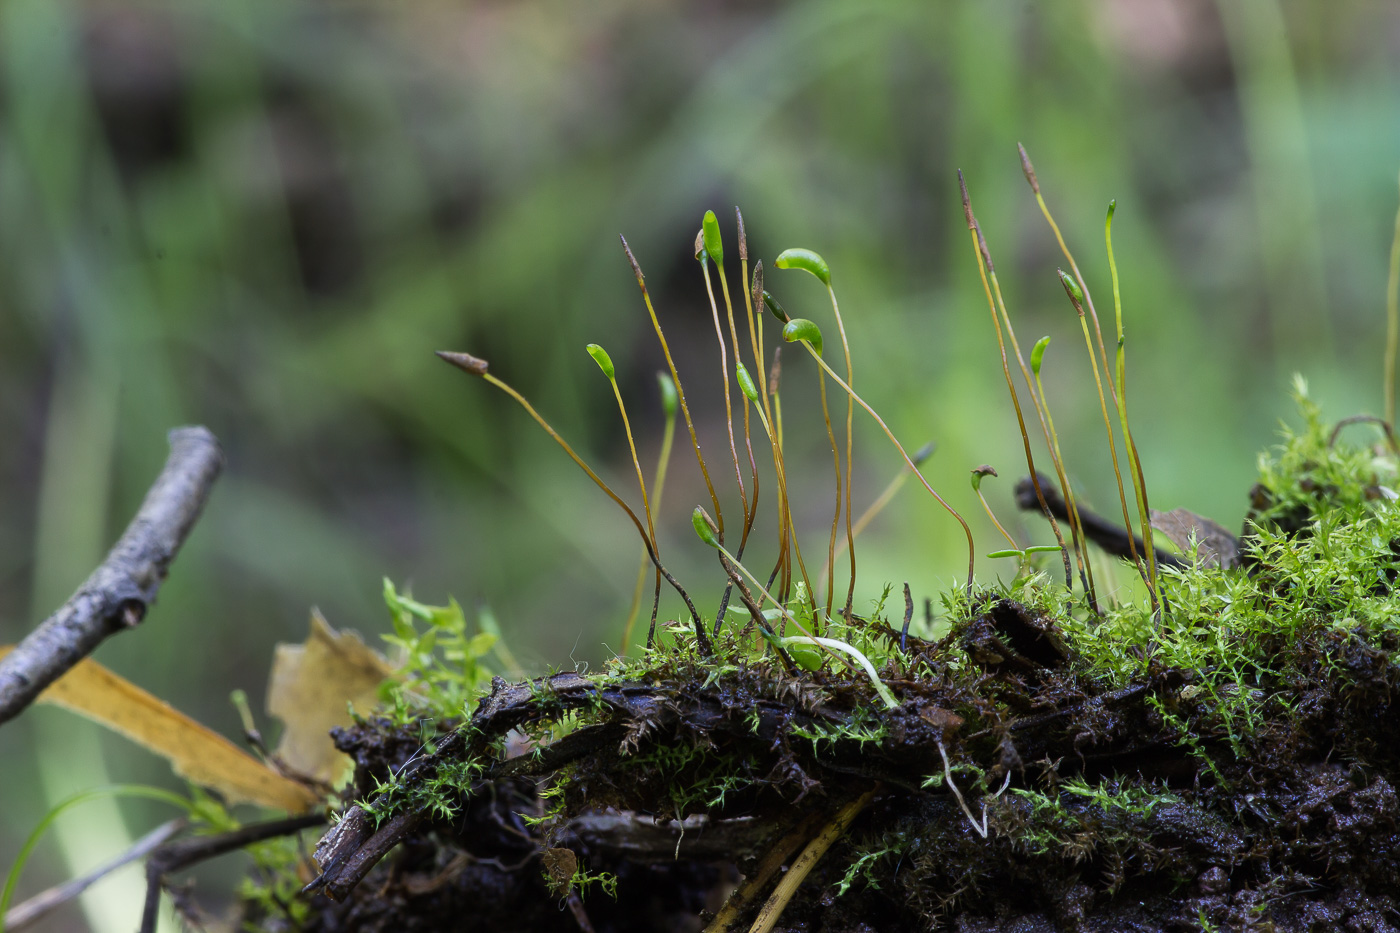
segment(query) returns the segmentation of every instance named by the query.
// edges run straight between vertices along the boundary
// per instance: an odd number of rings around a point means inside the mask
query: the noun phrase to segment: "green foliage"
[[[387,577],[384,581],[384,599],[390,611],[394,633],[382,637],[402,652],[404,664],[394,679],[387,681],[382,689],[385,703],[395,721],[402,724],[426,717],[440,720],[458,720],[466,714],[468,704],[479,696],[489,685],[493,672],[481,662],[498,643],[498,635],[490,631],[469,632],[465,613],[454,598],[445,606],[430,606],[398,593]],[[420,633],[418,623],[426,626]]]

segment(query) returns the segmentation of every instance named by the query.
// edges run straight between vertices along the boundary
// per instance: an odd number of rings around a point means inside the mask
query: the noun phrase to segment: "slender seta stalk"
[[[1107,211],[1105,223],[1105,241],[1110,272],[1115,313],[1117,344],[1116,359],[1117,407],[1129,462],[1130,474],[1133,481],[1149,575],[1149,583],[1160,611],[1162,601],[1145,480],[1135,445],[1132,439],[1127,411],[1125,365],[1125,347],[1119,277],[1113,249],[1111,229],[1117,201],[1111,201]]]
[[[873,418],[902,456],[910,470],[916,475],[924,487],[944,509],[958,521],[966,535],[969,557],[968,565],[967,596],[971,598],[974,581],[975,559],[975,546],[970,527],[960,514],[930,485],[883,419],[828,366],[813,346],[812,341],[820,342],[820,331],[812,321],[801,319],[792,319],[784,329],[784,339],[789,342],[801,341],[809,353],[834,381],[839,385]]]
[[[987,476],[998,477],[997,471],[988,464],[984,464],[971,470],[971,484],[974,491],[994,525],[1014,550],[1021,551],[1020,547],[999,521],[980,490],[981,480]]]
[[[609,381],[621,415],[643,502],[648,531],[654,548],[659,556],[659,543],[657,539],[654,519],[628,416],[615,376],[615,367],[609,355],[604,348],[597,344],[590,344],[585,348]],[[649,644],[653,640],[659,605],[661,576],[658,570],[655,576],[654,598],[648,637]],[[623,647],[624,653],[627,646],[626,638],[630,633],[630,620],[625,629]]]
[[[831,302],[843,350],[848,385],[853,386],[852,362],[843,320],[830,279],[829,267],[822,257],[812,251],[803,249],[789,249],[780,254],[775,263],[780,269],[798,268],[811,273],[824,284]],[[854,403],[848,395],[847,404],[844,496],[846,540],[850,561],[850,574],[847,597],[843,615],[849,619],[852,608],[856,571],[851,499]],[[822,382],[824,412],[825,410],[825,386]],[[829,553],[829,559],[834,560],[834,546]],[[842,480],[838,472],[838,484]]]
[[[1066,588],[1072,591],[1073,579],[1070,554],[1056,520],[1051,514],[1041,488],[1018,395],[1010,372],[998,306],[989,283],[989,275],[995,276],[994,267],[986,241],[975,218],[964,176],[959,168],[958,177],[963,206],[974,253],[996,335],[1004,376],[1013,405],[1023,442],[1024,453],[1032,483],[1043,512],[1049,520],[1053,531],[1062,551]],[[1008,328],[1010,323],[1007,315]]]
[[[1129,513],[1120,472],[1111,421],[1109,417],[1098,366],[1092,365],[1101,406],[1101,411],[1109,441],[1111,456],[1119,493],[1125,529],[1133,528]],[[1094,359],[1094,352],[1084,310],[1083,294],[1074,280],[1062,270],[1057,270],[1063,287],[1078,315],[1086,343],[1086,348],[1092,364]],[[1137,550],[1133,533],[1127,535],[1130,555],[1144,581],[1148,586],[1154,612],[1157,607],[1157,597],[1147,572],[1145,562]]]
[[[686,423],[694,452],[713,505],[716,519],[722,539],[724,526],[722,513],[697,437],[682,385],[665,337],[646,287],[643,273],[625,238],[620,236],[623,248],[643,296],[650,318],[666,359],[672,380],[675,384],[680,407]]]
[[[1090,291],[1043,196],[1032,164],[1024,147],[1018,143],[1018,149],[1024,174],[1032,189],[1042,213],[1051,228],[1063,255],[1069,264],[1082,298],[1082,302],[1093,324],[1098,348],[1098,360],[1095,364],[1096,375],[1100,362],[1109,384],[1109,392],[1116,404],[1118,391],[1113,372],[1110,368],[1099,321]],[[1110,445],[1112,450],[1115,472],[1120,488],[1120,501],[1124,503],[1125,517],[1125,527],[1132,528],[1131,521],[1127,519],[1125,498],[1117,465],[1116,444],[1112,439],[1112,432],[1110,427]],[[1136,556],[1134,560],[1148,585],[1152,597],[1155,601],[1159,594]],[[1124,440],[1125,448],[1132,448],[1134,461],[1140,464],[1133,439],[1130,432]],[[1145,492],[1145,484],[1139,470],[1133,477],[1135,484],[1141,484]],[[1150,512],[1139,516],[1141,524],[1150,524]]]
[[[1385,384],[1385,421],[1395,428],[1395,387],[1397,344],[1400,339],[1400,209],[1397,209],[1395,228],[1389,260],[1389,273],[1387,287],[1387,337],[1384,372]]]
[[[749,506],[734,434],[728,364],[728,353],[717,307],[709,271],[709,260],[714,258],[727,304],[728,300],[727,283],[723,274],[723,248],[716,218],[712,211],[707,211],[703,217],[702,228],[697,237],[696,257],[700,265],[712,314],[719,349],[729,444],[743,511],[745,532],[741,537],[740,550],[747,535],[746,531],[749,524]]]
[[[1030,364],[1035,383],[1034,390],[1038,397],[1040,409],[1047,425],[1053,464],[1066,502],[1072,533],[1075,537],[1077,553],[1081,556],[1080,569],[1083,584],[1088,595],[1090,608],[1097,616],[1102,614],[1098,603],[1092,566],[1075,495],[1066,475],[1060,450],[1058,437],[1040,376],[1044,353],[1050,342],[1050,336],[1042,337],[1032,349]]]
[[[653,540],[635,513],[588,465],[519,392],[508,384],[489,373],[487,361],[463,352],[437,351],[439,357],[467,373],[481,378],[500,389],[519,403],[546,432],[616,505],[625,512],[642,538],[649,557],[659,572],[684,600],[691,614],[695,629],[697,644],[702,655],[709,658],[713,653],[700,616],[687,592],[662,564],[657,554]]]
[[[657,372],[665,422],[652,493],[653,513],[659,513],[674,439],[678,403],[675,385],[667,374]],[[640,563],[632,601],[625,624],[621,650],[619,654],[625,656],[631,645],[631,636],[640,608],[643,589],[648,569],[651,565],[645,547],[640,557]],[[656,611],[654,607],[651,631],[648,636],[649,643],[653,639]],[[656,591],[659,595],[660,574],[656,571]]]
[[[888,505],[903,486],[911,474],[907,466],[902,463],[896,474],[878,496],[865,510],[853,526],[853,537],[858,538],[880,512]],[[920,465],[931,456],[935,449],[935,442],[929,442],[915,452],[912,459],[916,466]],[[844,542],[838,542],[836,557],[840,556],[845,546]],[[830,565],[823,572],[830,573]]]
[[[790,508],[790,500],[787,494],[785,467],[780,441],[776,440],[777,436],[762,409],[757,407],[758,389],[746,368],[740,362],[736,367],[736,376],[742,391],[748,402],[753,403],[767,434],[773,441],[773,448],[775,459],[775,469],[778,480],[780,497],[786,508],[784,517],[787,529],[787,539],[791,541],[793,555],[796,557],[814,619],[817,615],[815,596],[795,532],[795,524]]]

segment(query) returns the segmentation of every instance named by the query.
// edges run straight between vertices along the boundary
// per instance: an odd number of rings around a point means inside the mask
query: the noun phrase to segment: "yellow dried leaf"
[[[280,775],[230,741],[89,658],[78,663],[39,695],[38,701],[60,706],[97,722],[170,761],[175,773],[196,784],[219,792],[231,802],[248,802],[293,813],[305,812],[317,804],[320,798],[311,789]],[[0,646],[0,658],[11,651],[13,646]]]
[[[266,701],[267,712],[283,721],[285,729],[276,753],[293,770],[333,784],[349,763],[349,758],[336,750],[328,733],[332,727],[348,725],[352,721],[346,705],[363,714],[373,709],[378,702],[378,687],[393,669],[381,655],[366,646],[358,634],[351,632],[336,633],[317,610],[312,613],[308,638],[302,645],[280,644],[276,648]]]

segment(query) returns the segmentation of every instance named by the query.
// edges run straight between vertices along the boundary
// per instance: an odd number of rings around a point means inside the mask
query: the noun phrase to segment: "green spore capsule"
[[[817,253],[807,249],[796,248],[783,251],[776,259],[775,264],[780,269],[799,269],[809,272],[819,279],[825,285],[830,286],[830,275],[829,268],[825,260]]]
[[[697,506],[692,513],[692,524],[699,538],[708,545],[716,549],[720,548],[719,542],[710,526],[708,517],[702,507]]]
[[[1057,270],[1063,286],[1073,301],[1078,305],[1082,306],[1084,299],[1083,293],[1076,281],[1062,270]]]
[[[705,250],[714,260],[716,264],[723,265],[723,248],[721,235],[716,216],[713,211],[706,211],[703,218],[702,227],[702,237]]]
[[[1014,557],[1024,557],[1024,551],[1013,549],[1006,549],[988,553],[986,556],[991,559]]]
[[[818,326],[812,320],[795,318],[788,321],[783,330],[783,337],[785,341],[790,342],[801,340],[807,341],[820,357],[823,350],[822,334]]]
[[[678,404],[678,393],[674,382],[666,372],[658,372],[657,376],[662,401],[663,411],[667,418],[673,418],[677,412]]]
[[[736,362],[736,375],[741,389],[746,397],[752,402],[757,403],[759,398],[757,389],[747,369],[742,362]]]
[[[1036,546],[1030,546],[1024,549],[1024,553],[1028,554],[1039,553],[1057,553],[1061,551],[1061,547],[1057,545],[1040,545]]]
[[[791,319],[781,304],[766,290],[762,292],[762,299],[763,303],[768,309],[781,323],[785,324]]]
[[[608,353],[600,345],[594,344],[587,344],[586,349],[589,354],[594,360],[607,378],[611,381],[615,376],[615,369]]]
[[[1040,373],[1043,358],[1045,351],[1052,339],[1048,336],[1044,336],[1033,347],[1030,358],[1030,363],[1033,374],[1038,377]]]

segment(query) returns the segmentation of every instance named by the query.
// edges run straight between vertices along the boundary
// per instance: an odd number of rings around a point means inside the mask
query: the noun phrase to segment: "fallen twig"
[[[168,841],[187,826],[185,819],[174,819],[162,824],[139,839],[126,851],[79,877],[42,891],[6,912],[2,928],[9,933],[16,933],[40,919],[63,904],[74,899],[107,875],[137,859],[144,857]]]
[[[103,561],[67,602],[29,634],[10,654],[0,661],[0,724],[16,716],[55,680],[89,654],[107,637],[139,623],[155,597],[175,556],[203,508],[224,461],[216,438],[204,427],[182,427],[169,433],[171,451],[164,467],[125,532]]]
[[[140,933],[154,933],[161,891],[167,874],[267,839],[290,835],[304,829],[323,824],[327,819],[322,813],[246,825],[234,831],[214,836],[202,836],[181,840],[159,848],[148,859],[146,869],[148,887],[143,913]]]

